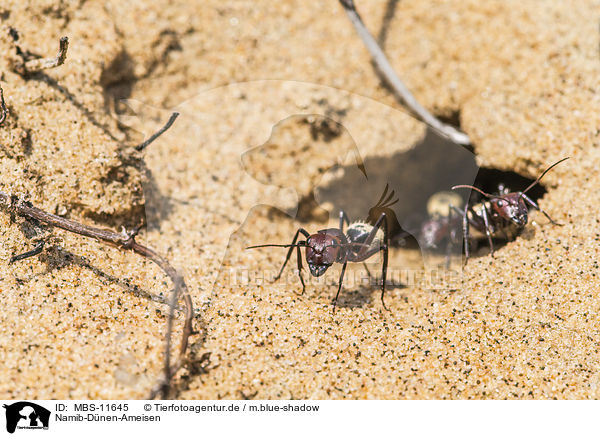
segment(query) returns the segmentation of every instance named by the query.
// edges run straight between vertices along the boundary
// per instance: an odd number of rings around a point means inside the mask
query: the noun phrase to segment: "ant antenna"
[[[523,191],[522,190],[521,195],[525,194],[525,193],[537,184],[538,184],[544,175],[554,167],[560,163],[570,158],[568,157],[567,157],[560,160],[552,165],[548,168],[532,183]]]
[[[474,186],[470,185],[457,185],[455,186],[454,186],[450,189],[454,190],[457,188],[470,188],[482,194],[488,198],[492,198],[495,197],[491,195]]]
[[[295,244],[270,244],[258,245],[246,247],[246,249],[250,249],[266,247],[299,247],[306,246],[306,241],[300,241],[299,243]]]

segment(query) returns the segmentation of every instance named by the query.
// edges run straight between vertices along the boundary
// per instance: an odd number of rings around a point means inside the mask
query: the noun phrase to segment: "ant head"
[[[520,192],[515,192],[492,198],[489,200],[491,205],[492,211],[504,219],[512,222],[519,227],[524,227],[528,221],[528,209]]]
[[[325,233],[318,233],[310,236],[306,242],[306,260],[308,264],[310,272],[313,276],[318,277],[322,275],[337,259],[341,248],[337,240],[332,236]]]

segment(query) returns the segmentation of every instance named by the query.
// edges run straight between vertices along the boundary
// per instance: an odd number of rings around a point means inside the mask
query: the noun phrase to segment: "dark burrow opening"
[[[503,188],[510,192],[522,192],[528,188],[526,195],[535,202],[543,196],[548,191],[539,183],[529,188],[531,184],[535,182],[535,179],[526,177],[514,172],[482,167],[479,170],[473,185],[485,192],[492,194],[499,194]],[[479,253],[485,255],[489,254],[489,246],[486,240],[478,240],[476,238],[470,242],[472,251],[470,256],[477,256]],[[484,196],[476,191],[471,191],[469,200],[469,204],[476,204],[484,200]],[[494,247],[495,251],[505,245],[509,241],[504,237],[493,238]],[[518,237],[523,229],[513,236]],[[533,208],[529,207],[530,213]],[[528,226],[531,221],[529,218]]]
[[[491,193],[497,193],[499,184],[503,184],[512,192],[524,191],[535,180],[511,171],[504,171],[496,169],[480,167],[474,185],[486,192]],[[527,191],[527,195],[536,202],[540,198],[547,192],[543,185],[539,183]]]
[[[536,180],[511,171],[477,167],[475,155],[463,147],[457,146],[429,130],[424,139],[409,150],[385,157],[368,157],[363,161],[367,174],[367,179],[353,163],[345,167],[342,176],[322,186],[317,186],[312,204],[317,205],[328,203],[334,219],[340,210],[344,210],[352,220],[365,220],[382,197],[387,185],[386,198],[394,191],[388,202],[399,201],[389,207],[397,220],[398,229],[393,244],[407,249],[424,251],[422,240],[423,226],[432,218],[428,213],[428,203],[433,195],[441,191],[451,192],[452,186],[461,184],[472,185],[490,194],[497,194],[501,185],[513,192],[523,191]],[[468,189],[460,189],[452,192],[459,194],[463,202],[476,203],[482,200],[483,195]],[[539,183],[526,193],[535,202],[545,194],[547,190]],[[462,251],[462,220],[456,237],[461,239],[454,242],[453,252],[460,258]],[[426,248],[434,251],[444,253],[447,247],[445,242],[434,248]],[[472,241],[471,248],[488,246],[486,241]],[[494,243],[495,250],[501,248],[507,241],[499,240]],[[471,255],[476,256],[478,250],[472,250]],[[375,214],[380,215],[381,211],[377,209]]]

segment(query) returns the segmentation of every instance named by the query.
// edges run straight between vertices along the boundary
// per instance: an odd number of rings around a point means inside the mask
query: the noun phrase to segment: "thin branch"
[[[0,85],[0,101],[2,114],[0,116],[0,125],[3,124],[6,119],[8,112],[8,110],[5,103],[2,87]]]
[[[171,116],[165,125],[161,129],[156,132],[145,141],[135,147],[135,150],[139,151],[143,150],[167,130],[170,128],[176,119],[180,114],[177,112],[173,112]]]
[[[65,36],[60,38],[59,45],[59,51],[56,57],[50,58],[33,59],[23,63],[18,68],[20,74],[28,74],[37,72],[45,69],[49,69],[57,67],[63,64],[66,58],[68,47],[68,37]]]
[[[153,400],[159,393],[164,398],[168,397],[171,386],[171,380],[178,370],[183,366],[190,336],[193,332],[192,322],[194,310],[193,303],[183,276],[163,257],[150,248],[138,243],[135,239],[140,227],[128,232],[124,229],[120,234],[110,230],[94,227],[46,212],[34,206],[28,202],[0,191],[0,205],[5,207],[9,211],[25,218],[32,219],[39,223],[62,229],[66,231],[107,243],[123,250],[130,250],[141,256],[150,260],[160,267],[171,280],[174,286],[169,303],[169,312],[165,342],[164,370],[162,376],[150,393],[149,397]],[[178,355],[174,364],[171,363],[171,337],[173,329],[173,321],[180,296],[184,302],[185,318]],[[11,258],[10,263],[41,253],[44,244],[40,241],[33,250]],[[178,114],[173,114],[168,124],[151,137],[152,142],[169,128]],[[2,86],[0,92],[4,114],[0,123],[4,121],[6,114]]]
[[[23,217],[33,219],[41,223],[110,244],[120,249],[132,251],[150,260],[160,267],[171,280],[174,286],[169,304],[170,310],[168,321],[166,338],[164,374],[163,378],[153,390],[151,394],[154,398],[159,391],[166,399],[170,388],[170,380],[183,363],[189,337],[192,333],[193,304],[183,277],[171,266],[167,260],[150,248],[138,243],[135,239],[134,232],[126,232],[118,233],[108,230],[94,227],[52,214],[35,207],[28,202],[10,196],[0,190],[0,201],[10,210]],[[175,364],[171,365],[170,356],[171,334],[175,308],[180,295],[185,303],[185,321],[178,358]]]
[[[45,240],[40,240],[33,249],[24,253],[17,255],[14,256],[10,258],[9,263],[12,263],[26,259],[30,257],[36,256],[42,252],[45,244]]]
[[[376,66],[383,76],[384,80],[391,86],[397,98],[401,100],[413,113],[414,115],[442,136],[460,145],[471,145],[471,140],[467,135],[451,126],[442,122],[421,105],[395,72],[385,54],[368,30],[357,11],[353,0],[339,0],[342,5],[360,37],[369,51]]]

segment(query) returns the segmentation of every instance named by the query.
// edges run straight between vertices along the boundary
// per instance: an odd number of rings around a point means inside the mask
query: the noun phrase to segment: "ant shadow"
[[[363,282],[356,286],[350,287],[348,286],[343,288],[338,298],[336,306],[340,308],[361,308],[369,305],[375,301],[380,301],[381,287],[380,281],[369,279],[368,285]],[[409,288],[406,284],[398,283],[388,280],[386,282],[386,290],[384,296],[384,300],[391,297],[388,294],[395,289],[405,289]]]
[[[362,285],[358,288],[350,289],[346,290],[342,290],[336,304],[340,308],[361,308],[369,305],[373,300],[372,294],[373,288]]]
[[[43,72],[37,72],[29,74],[28,79],[43,82],[59,92],[77,108],[87,119],[90,123],[99,129],[114,141],[119,142],[119,139],[114,136],[107,126],[98,121],[91,111],[85,107],[85,105],[78,100],[74,94],[56,80]]]

